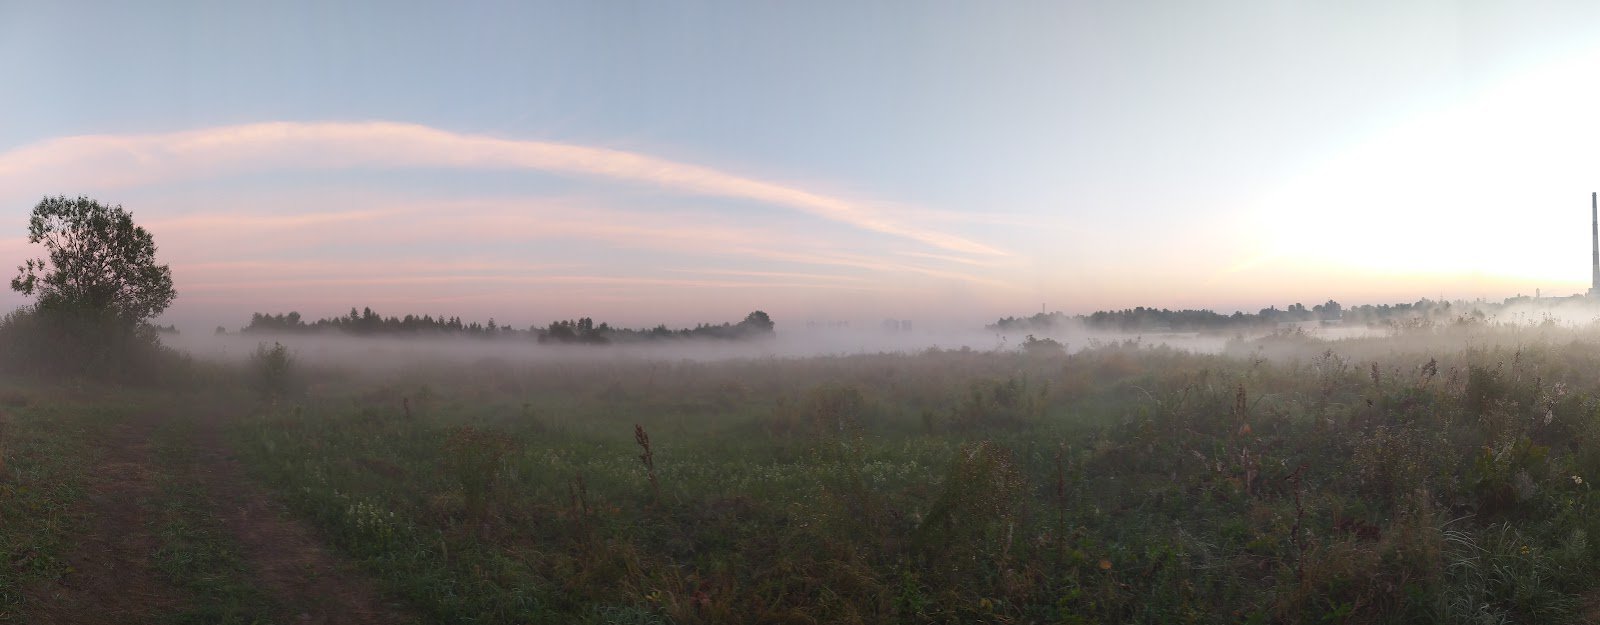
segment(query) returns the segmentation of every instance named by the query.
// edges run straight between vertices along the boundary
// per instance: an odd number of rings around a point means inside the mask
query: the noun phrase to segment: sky
[[[26,241],[27,215],[44,195],[85,195],[127,208],[154,237],[179,294],[162,323],[238,327],[254,312],[299,312],[314,319],[368,306],[383,314],[449,314],[524,327],[579,315],[632,326],[738,320],[757,308],[784,322],[899,319],[972,325],[1047,308],[1075,313],[1136,306],[1240,310],[1335,300],[1348,304],[1581,292],[1589,286],[1589,193],[1600,189],[1600,11],[1595,3],[1365,2],[934,2],[96,3],[0,1],[0,267],[41,254]],[[7,290],[0,308],[28,302]]]

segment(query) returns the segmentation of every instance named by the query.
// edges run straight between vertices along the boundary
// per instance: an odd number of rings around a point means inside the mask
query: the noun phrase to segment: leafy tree
[[[1342,314],[1342,306],[1337,302],[1330,299],[1328,302],[1314,306],[1313,311],[1317,314],[1318,318],[1325,320],[1336,320],[1340,318]]]
[[[27,296],[37,295],[41,310],[74,310],[120,321],[132,327],[164,312],[175,296],[169,266],[155,262],[156,247],[149,232],[133,224],[132,215],[120,206],[108,206],[83,196],[71,199],[60,196],[44,198],[34,209],[29,223],[29,243],[43,245],[49,259],[33,258],[18,267],[19,275],[11,281],[11,288]]]
[[[744,332],[757,335],[773,334],[775,325],[766,312],[760,310],[749,313],[747,316],[739,325]]]
[[[29,221],[29,243],[43,245],[46,257],[29,259],[20,265],[10,287],[24,295],[38,297],[33,306],[18,310],[0,325],[0,365],[13,371],[121,378],[130,381],[155,381],[166,371],[179,371],[181,363],[160,346],[159,329],[148,322],[166,309],[175,296],[169,267],[155,262],[156,247],[150,234],[133,223],[132,215],[120,206],[109,206],[85,197],[57,197],[46,197],[34,208]]]

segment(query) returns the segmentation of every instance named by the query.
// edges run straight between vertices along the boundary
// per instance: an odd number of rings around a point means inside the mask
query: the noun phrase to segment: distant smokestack
[[[1592,216],[1592,284],[1589,294],[1593,296],[1600,295],[1600,193],[1591,192]]]

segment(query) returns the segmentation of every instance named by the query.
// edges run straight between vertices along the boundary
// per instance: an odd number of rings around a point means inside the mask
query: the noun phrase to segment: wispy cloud
[[[805,264],[853,267],[888,273],[913,273],[936,278],[970,283],[1005,289],[1012,289],[1014,285],[972,274],[948,271],[917,265],[891,262],[871,256],[841,252],[801,253],[775,250],[740,248],[732,251],[769,259]]]
[[[927,210],[922,221],[915,210],[842,197],[692,164],[627,151],[551,142],[519,140],[456,133],[420,125],[388,122],[269,122],[160,134],[74,136],[52,139],[0,153],[0,187],[53,192],[59,185],[112,187],[207,176],[225,172],[280,168],[339,168],[361,166],[422,167],[477,169],[523,169],[647,184],[682,193],[749,200],[789,208],[850,226],[917,242],[949,252],[980,256],[1007,256],[1005,251],[961,236],[929,228],[917,222],[949,221],[947,214]]]
[[[711,275],[770,278],[793,278],[832,281],[861,282],[867,280],[862,277],[812,273],[769,271],[753,271],[727,270],[700,268],[696,269],[684,268],[671,268],[664,270],[669,272],[702,275]]]
[[[991,286],[1002,286],[988,277],[931,266],[920,259],[986,269],[1010,261],[1006,258],[972,259],[957,255],[904,252],[885,254],[852,252],[835,246],[828,238],[807,233],[728,223],[714,223],[681,214],[632,212],[591,206],[572,201],[450,200],[436,202],[378,199],[371,201],[383,209],[361,206],[347,211],[290,215],[251,213],[213,213],[189,215],[152,222],[163,244],[184,267],[232,267],[244,279],[255,265],[236,262],[241,254],[283,256],[287,251],[365,244],[386,246],[400,251],[420,243],[478,245],[488,242],[533,242],[541,240],[594,241],[626,250],[663,252],[705,258],[719,257],[864,271],[879,274],[913,274]],[[764,273],[770,277],[827,275],[782,270],[752,271],[735,272],[752,277]],[[326,268],[326,260],[309,266]],[[833,274],[828,279],[839,280],[845,276]],[[318,270],[303,267],[312,276]],[[288,262],[281,269],[299,266]],[[277,236],[262,237],[264,231]]]
[[[213,231],[220,229],[259,231],[264,230],[279,230],[347,224],[393,217],[402,211],[391,209],[387,210],[369,210],[292,214],[211,213],[188,215],[151,221],[144,225],[148,229],[158,231],[181,231],[186,230]]]
[[[925,259],[981,267],[998,267],[1007,263],[1007,259],[977,259],[945,254],[934,254],[910,251],[901,251],[896,254],[905,257]]]
[[[525,285],[567,285],[621,287],[653,286],[666,287],[732,289],[780,289],[809,288],[835,290],[874,290],[868,287],[839,285],[828,283],[649,278],[595,275],[462,275],[398,276],[363,276],[250,280],[234,280],[188,283],[185,288],[203,292],[226,291],[251,291],[263,288],[279,288],[300,289],[323,286],[372,286],[502,284]]]
[[[241,254],[281,255],[291,250],[324,249],[363,244],[387,247],[401,254],[420,244],[458,244],[463,250],[490,242],[531,243],[550,240],[599,242],[620,249],[706,254],[719,254],[741,249],[806,249],[826,245],[826,240],[811,234],[692,218],[681,214],[623,211],[570,202],[499,200],[471,201],[386,201],[379,198],[368,203],[385,207],[286,216],[255,212],[222,212],[187,215],[148,222],[163,248],[187,263],[240,259]]]

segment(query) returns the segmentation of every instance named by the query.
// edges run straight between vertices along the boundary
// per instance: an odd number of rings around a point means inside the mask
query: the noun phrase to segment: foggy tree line
[[[647,329],[616,328],[603,323],[596,326],[591,318],[581,318],[575,321],[557,321],[542,329],[532,328],[529,332],[536,332],[538,341],[542,343],[579,343],[602,344],[612,342],[639,342],[653,340],[681,338],[707,338],[737,340],[774,335],[774,324],[765,312],[755,311],[738,323],[725,322],[720,324],[701,323],[692,328],[672,329],[663,324]]]
[[[1091,329],[1109,331],[1212,331],[1269,327],[1277,324],[1321,321],[1330,322],[1338,321],[1349,324],[1382,324],[1418,316],[1431,317],[1451,314],[1451,303],[1424,298],[1413,303],[1362,305],[1347,308],[1333,300],[1308,307],[1301,303],[1290,304],[1283,309],[1272,306],[1252,314],[1241,311],[1226,315],[1207,309],[1188,309],[1176,310],[1141,307],[1071,316],[1061,312],[1040,313],[1027,317],[1005,317],[985,327],[991,331],[1010,332],[1047,331],[1075,322]]]
[[[384,317],[374,312],[370,307],[359,310],[352,307],[348,315],[306,322],[298,312],[277,315],[258,313],[252,314],[250,323],[240,330],[245,333],[262,332],[304,332],[332,330],[359,335],[442,334],[492,335],[515,329],[500,326],[491,318],[486,325],[476,322],[464,323],[460,317],[406,315],[402,317]]]
[[[702,323],[692,328],[671,329],[663,324],[649,329],[620,328],[585,317],[573,320],[556,320],[545,326],[532,326],[524,330],[498,323],[492,318],[485,323],[465,322],[459,317],[408,314],[402,317],[380,315],[369,307],[358,310],[353,307],[348,315],[307,322],[299,312],[273,314],[253,313],[249,324],[241,329],[241,333],[294,333],[337,332],[360,336],[419,336],[442,335],[493,338],[497,337],[531,339],[544,343],[599,344],[681,338],[749,339],[773,336],[775,324],[764,311],[752,311],[741,322],[716,324]],[[227,331],[219,326],[218,333]]]

